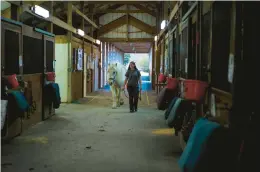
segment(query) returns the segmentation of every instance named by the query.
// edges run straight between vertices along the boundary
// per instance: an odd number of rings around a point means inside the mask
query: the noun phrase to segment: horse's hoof
[[[112,106],[112,109],[116,109],[117,107],[116,106]]]
[[[120,105],[123,105],[124,103],[125,102],[120,102]]]

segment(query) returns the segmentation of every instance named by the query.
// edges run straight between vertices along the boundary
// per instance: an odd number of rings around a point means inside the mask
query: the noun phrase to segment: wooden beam
[[[124,5],[125,4],[116,4],[111,6],[106,10],[114,10]],[[107,13],[102,13],[95,16],[98,18],[99,18]]]
[[[127,41],[127,38],[101,38],[99,37],[98,39],[104,42],[152,42],[155,40],[152,38],[129,38]]]
[[[135,6],[136,8],[146,12],[147,13],[155,17],[156,17],[156,12],[149,9],[141,5],[140,6],[140,2],[139,4],[133,4],[134,8]]]
[[[128,4],[132,4],[130,5],[135,4],[147,4],[145,3],[151,4],[155,4],[159,2],[153,1],[87,1],[88,4],[125,4],[123,5]]]
[[[152,35],[155,35],[156,33],[156,28],[145,23],[139,20],[134,17],[129,15],[127,18],[127,15],[125,15],[121,17],[101,27],[99,31],[98,32],[98,37],[99,37],[115,29],[128,23],[128,24],[133,26],[139,29],[144,32],[148,33]]]
[[[127,15],[123,16],[105,25],[100,28],[98,32],[98,36],[100,36],[113,30],[121,26],[126,24],[127,20],[127,16],[125,16]]]
[[[72,8],[76,13],[82,17],[91,24],[93,24],[91,25],[98,29],[99,27],[91,20],[86,16],[79,10],[74,6],[72,6]]]
[[[156,27],[151,26],[145,23],[140,20],[139,20],[134,17],[129,15],[129,24],[143,31],[152,35],[155,35],[156,33]]]
[[[101,13],[148,13],[146,11],[142,10],[116,10],[108,9],[106,10],[97,11],[93,12],[96,14]]]

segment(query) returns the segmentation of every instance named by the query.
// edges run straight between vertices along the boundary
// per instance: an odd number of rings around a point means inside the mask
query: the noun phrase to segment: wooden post
[[[72,80],[71,76],[72,68],[72,48],[71,44],[72,40],[72,33],[71,31],[67,31],[68,43],[68,102],[70,103],[72,99],[72,94],[71,96],[72,92],[71,88],[72,82],[71,84]],[[72,26],[72,3],[73,2],[69,1],[67,3],[67,24]]]

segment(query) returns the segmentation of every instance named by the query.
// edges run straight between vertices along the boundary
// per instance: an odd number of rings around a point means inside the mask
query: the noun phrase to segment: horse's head
[[[115,64],[110,64],[108,65],[107,76],[107,81],[110,86],[111,86],[115,83],[117,74],[117,63]]]

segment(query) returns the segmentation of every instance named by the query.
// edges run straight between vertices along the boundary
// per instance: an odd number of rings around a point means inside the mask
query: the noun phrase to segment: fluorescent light
[[[49,11],[37,5],[35,5],[32,7],[32,11],[36,14],[45,18],[48,18],[49,16]]]
[[[77,29],[77,33],[82,36],[86,35],[85,34],[83,30],[79,29]]]
[[[95,43],[100,44],[100,41],[98,40],[95,41],[97,42]]]
[[[163,30],[166,26],[166,20],[163,20],[161,23],[161,29]]]
[[[156,36],[155,36],[154,39],[156,42],[158,37]]]

